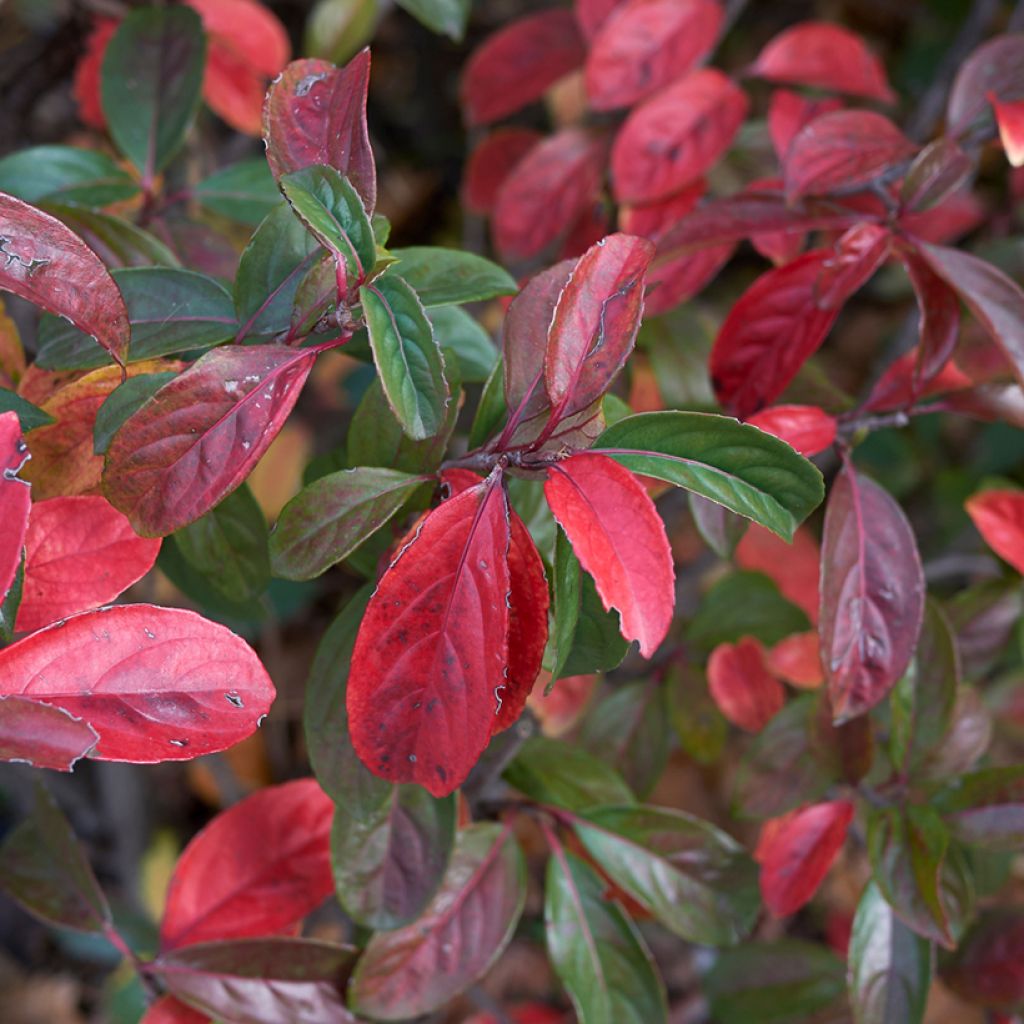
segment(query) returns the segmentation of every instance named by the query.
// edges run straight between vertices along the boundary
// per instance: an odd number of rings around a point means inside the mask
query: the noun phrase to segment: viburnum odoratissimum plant
[[[868,472],[874,440],[914,426],[926,414],[962,414],[1021,428],[1024,367],[1024,291],[994,263],[947,243],[985,221],[971,185],[995,138],[1019,162],[1024,36],[996,36],[965,60],[950,90],[943,134],[914,142],[887,115],[849,103],[895,104],[883,67],[859,37],[833,24],[799,23],[768,42],[743,74],[772,84],[765,122],[751,123],[747,84],[703,65],[726,25],[714,0],[630,0],[531,14],[484,42],[465,68],[462,97],[471,126],[510,116],[580,67],[591,112],[546,140],[523,126],[497,129],[470,156],[464,193],[471,208],[492,214],[497,252],[525,281],[478,254],[431,246],[390,247],[367,125],[368,50],[342,68],[311,58],[285,65],[261,103],[266,155],[194,180],[182,164],[200,97],[242,131],[253,126],[251,98],[288,57],[275,21],[249,0],[199,4],[135,9],[93,36],[76,84],[86,118],[108,131],[116,153],[46,145],[0,159],[0,286],[43,310],[31,364],[7,320],[2,327],[0,754],[65,771],[82,758],[154,764],[226,750],[277,710],[274,684],[244,634],[283,610],[273,577],[308,611],[327,580],[345,603],[321,639],[304,694],[309,777],[266,787],[219,814],[181,853],[151,947],[127,941],[66,820],[45,790],[0,850],[0,885],[44,921],[105,936],[134,965],[150,999],[145,1024],[439,1019],[513,944],[545,951],[559,986],[527,991],[505,1019],[606,1024],[666,1022],[699,985],[669,969],[681,951],[702,947],[698,1020],[921,1022],[935,971],[965,1000],[1007,1014],[1024,1005],[1024,909],[997,896],[1024,839],[1021,650],[1008,642],[1020,617],[1024,506],[1019,454],[998,464],[1005,479],[968,478],[966,513],[1010,570],[957,568],[929,595],[915,531],[895,496]],[[269,529],[247,481],[318,374],[358,380],[352,415],[318,425],[328,441]],[[855,399],[817,358],[844,306],[877,275],[888,277],[917,342],[878,351],[878,371]],[[737,296],[705,354],[671,312],[712,280],[744,239],[775,264]],[[731,804],[661,798],[673,741],[689,764],[728,767]],[[824,923],[808,912],[780,939],[842,855],[858,888]],[[156,565],[184,604],[115,603]],[[722,161],[765,153],[769,137],[779,167],[739,185]],[[327,939],[301,933],[301,923],[333,893],[342,911]],[[498,346],[464,305],[506,301]],[[715,569],[696,591],[687,581],[699,556]],[[239,256],[224,221],[252,229]],[[821,532],[804,522],[824,500]],[[993,742],[994,711],[1010,728]]]

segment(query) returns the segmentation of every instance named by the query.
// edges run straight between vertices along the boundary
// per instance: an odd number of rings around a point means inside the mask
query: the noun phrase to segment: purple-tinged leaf
[[[1024,843],[1024,766],[985,768],[968,774],[954,780],[948,790],[936,797],[935,804],[953,835],[964,843],[990,850],[1018,851]]]
[[[0,413],[0,520],[4,525],[0,541],[0,598],[8,592],[21,564],[31,505],[30,484],[19,478],[18,474],[29,458],[28,449],[23,439],[17,413],[13,411]]]
[[[13,197],[0,192],[0,289],[10,291],[49,312],[64,317],[95,339],[119,362],[124,363],[130,338],[128,313],[122,296],[109,272],[97,255],[72,231],[59,220]]]
[[[1024,1008],[1024,910],[1018,906],[988,909],[962,941],[953,957],[944,963],[941,972],[942,979],[957,995],[971,1003],[1012,1014]]]
[[[960,326],[960,304],[956,293],[916,251],[907,249],[900,252],[900,257],[907,272],[914,290],[919,312],[919,342],[911,386],[915,395],[921,394],[947,364],[957,344]]]
[[[913,161],[905,176],[901,190],[901,202],[910,211],[923,211],[935,206],[964,185],[974,166],[972,159],[953,141],[944,136],[927,145]]]
[[[921,629],[925,590],[924,576],[914,534],[898,504],[883,488],[848,465],[835,480],[827,503],[822,549],[820,633],[822,658],[836,722],[842,722],[865,712],[883,699],[907,669]]]
[[[947,100],[946,120],[950,134],[960,136],[969,128],[977,117],[989,108],[989,94],[994,94],[1000,101],[1014,101],[1024,99],[1024,33],[1015,33],[996,36],[977,48],[961,65],[955,78]]]
[[[104,469],[105,492],[111,503],[126,515],[142,536],[163,536],[199,518],[240,485],[264,453],[288,417],[317,355],[316,349],[292,349],[280,346],[230,346],[208,352],[183,374],[160,389],[140,410],[128,419],[109,444]]]
[[[526,894],[526,870],[523,856],[512,833],[495,823],[481,823],[462,829],[438,893],[418,920],[396,931],[377,933],[370,941],[353,974],[349,999],[356,1012],[383,1021],[401,1021],[435,1011],[467,988],[488,970],[508,944],[521,914]]]
[[[15,696],[0,698],[0,760],[24,763],[37,767],[70,772],[77,761],[91,752],[99,739],[97,732],[87,723],[58,707]]]

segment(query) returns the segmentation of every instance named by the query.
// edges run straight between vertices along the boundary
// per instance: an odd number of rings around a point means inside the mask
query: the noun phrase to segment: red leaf
[[[573,456],[549,468],[544,492],[553,514],[565,532],[583,568],[592,576],[605,609],[619,610],[622,635],[628,640],[637,640],[642,654],[649,658],[664,639],[672,619],[674,604],[674,566],[664,526],[646,490],[631,472],[605,456],[586,453]]]
[[[835,418],[815,406],[797,405],[777,405],[762,410],[749,418],[747,422],[783,440],[805,457],[816,455],[830,447],[836,438],[837,424]]]
[[[35,767],[64,771],[70,771],[78,760],[92,751],[99,737],[91,726],[60,708],[15,696],[0,698],[0,760],[23,762]]]
[[[26,560],[22,599],[15,622],[17,631],[33,631],[58,619],[112,601],[148,572],[155,562],[162,542],[138,537],[125,517],[100,496],[55,497],[32,505],[26,542]]]
[[[913,391],[915,395],[923,393],[926,387],[939,375],[950,359],[958,341],[960,324],[960,305],[956,292],[945,283],[914,250],[901,250],[900,256],[915,292],[919,313],[919,341],[913,379]]]
[[[785,696],[783,688],[779,682],[768,670],[763,646],[755,638],[746,636],[735,644],[722,643],[711,652],[707,668],[709,691],[715,703],[726,719],[741,729],[753,733],[759,733],[783,707]]]
[[[806,632],[791,635],[778,642],[768,652],[767,656],[769,669],[775,676],[801,689],[816,689],[824,682],[824,675],[820,660],[819,639],[816,632]]]
[[[915,349],[893,362],[878,381],[872,391],[865,408],[871,411],[888,411],[911,406],[922,398],[954,390],[960,390],[971,387],[973,381],[963,373],[951,362],[947,363],[930,381],[922,386],[918,377],[919,360]]]
[[[139,1024],[209,1024],[210,1017],[199,1013],[171,996],[164,996],[149,1007]]]
[[[788,264],[797,258],[803,250],[806,242],[806,234],[801,232],[787,231],[759,232],[750,236],[750,242],[758,252],[777,266]],[[781,179],[759,179],[748,184],[744,190],[745,194],[764,192],[782,195],[783,187]]]
[[[102,345],[118,363],[123,363],[129,347],[129,324],[127,310],[118,287],[100,258],[73,232],[56,218],[4,193],[0,194],[0,289],[10,291],[49,312],[67,319]]]
[[[100,101],[100,73],[102,60],[108,44],[118,27],[119,19],[94,15],[91,29],[85,41],[85,50],[79,60],[74,72],[73,94],[78,107],[79,118],[88,126],[100,130],[106,128],[106,118]]]
[[[835,480],[827,503],[821,561],[821,604],[819,628],[822,655],[835,721],[839,723],[864,713],[884,698],[906,670],[915,647],[923,618],[925,581],[914,535],[899,505],[882,487],[846,466]]]
[[[565,75],[583,65],[585,49],[575,17],[570,10],[552,9],[521,18],[487,38],[473,53],[466,66],[460,86],[460,100],[469,126],[486,124],[504,117],[541,98],[548,88]]]
[[[491,213],[497,201],[500,188],[517,165],[543,137],[537,132],[528,128],[511,127],[497,130],[488,135],[475,148],[468,158],[462,187],[462,203],[471,212],[484,215]]]
[[[605,145],[603,140],[580,128],[567,128],[541,142],[517,163],[514,174],[510,174],[499,189],[492,222],[496,249],[509,261],[530,259],[572,228],[599,193],[604,162]]]
[[[267,8],[254,0],[186,0],[199,15],[208,34],[209,43],[203,90],[204,99],[214,112],[239,132],[257,136],[261,134],[263,101],[268,79],[280,73],[290,57],[290,44],[283,26]]]
[[[6,595],[17,572],[21,560],[30,513],[31,497],[29,484],[17,476],[29,457],[27,446],[22,437],[18,416],[14,411],[0,413],[0,513],[3,530],[0,534],[0,600]]]
[[[834,801],[800,808],[764,824],[755,857],[761,865],[760,886],[763,900],[773,914],[780,917],[794,913],[812,898],[842,849],[854,811],[854,805],[847,801]]]
[[[644,204],[625,205],[620,207],[618,216],[620,229],[630,234],[644,236],[656,241],[668,229],[675,225],[691,212],[707,191],[707,182],[703,179],[698,179],[679,192],[664,199]]]
[[[1002,349],[1011,364],[1018,381],[1024,383],[1024,293],[1020,286],[991,264],[961,250],[921,243],[917,248],[920,255],[933,271],[955,291],[992,338]]]
[[[560,420],[582,410],[603,395],[633,349],[643,310],[644,275],[654,253],[654,245],[646,239],[620,233],[609,236],[592,247],[579,259],[558,299],[549,328],[544,370],[547,393],[556,418]]]
[[[650,289],[645,301],[645,312],[652,316],[667,312],[697,294],[716,277],[719,271],[731,257],[736,247],[732,242],[720,246],[693,251],[662,260],[657,258],[652,265],[647,278]]]
[[[1024,913],[1019,906],[997,906],[984,912],[960,943],[954,956],[942,964],[942,980],[958,995],[972,1003],[1013,1013],[1018,1011],[1024,998]],[[1000,1024],[1013,1024],[1014,1018],[1007,1018]],[[994,1024],[998,1021],[994,1013],[989,1013]]]
[[[785,191],[790,200],[808,195],[826,195],[834,192],[853,191],[881,177],[913,154],[917,149],[891,121],[879,114],[860,110],[839,110],[815,118],[799,132],[790,144],[784,164]]]
[[[364,48],[342,70],[323,60],[307,59],[292,61],[269,89],[263,111],[263,132],[269,166],[276,178],[318,163],[331,166],[349,178],[369,212],[374,209],[376,201],[376,169],[367,129],[366,102],[370,71],[370,52]]]
[[[1000,140],[1010,164],[1016,168],[1024,166],[1024,101],[1000,102],[995,95],[990,93],[988,98],[992,105],[999,131]]]
[[[586,40],[591,41],[612,12],[621,4],[623,0],[575,0],[574,6],[576,18]]]
[[[612,10],[592,39],[586,65],[586,87],[591,107],[596,110],[608,110],[632,105],[686,74],[707,54],[716,41],[725,14],[717,0],[631,0]]]
[[[316,349],[293,349],[278,345],[227,346],[208,352],[178,378],[165,385],[115,434],[107,453],[104,474],[105,491],[112,504],[127,516],[138,533],[145,536],[163,536],[199,518],[240,485],[264,453],[287,419],[317,356]]]
[[[577,259],[606,236],[610,232],[611,220],[605,203],[601,197],[591,200],[575,223],[569,230],[558,248],[558,259]]]
[[[960,66],[949,94],[946,115],[947,130],[949,135],[962,136],[988,105],[988,97],[991,92],[1001,101],[1018,101],[1024,99],[1024,33],[998,35],[976,49]]]
[[[404,547],[380,581],[363,617],[353,653],[347,695],[352,740],[359,758],[375,773],[393,781],[417,782],[437,797],[451,792],[462,783],[489,741],[508,660],[509,526],[506,499],[497,477],[460,493],[429,513],[411,542]]]
[[[843,105],[842,101],[837,99],[811,99],[788,89],[775,89],[771,96],[768,112],[768,127],[773,147],[780,163],[784,164],[792,141],[803,128],[821,115],[842,109]]]
[[[1024,491],[992,489],[980,492],[969,499],[965,506],[974,524],[990,548],[1019,572],[1024,574]]]
[[[807,21],[789,28],[772,39],[762,50],[752,68],[752,73],[771,81],[784,82],[890,102],[895,99],[881,63],[867,48],[859,36],[833,23]]]
[[[766,574],[775,582],[784,597],[804,611],[813,624],[818,620],[820,552],[817,543],[807,527],[799,527],[794,534],[792,545],[769,530],[752,522],[738,544],[735,553],[735,561],[741,568]]]
[[[189,611],[145,605],[130,605],[83,613],[32,634],[0,652],[0,689],[3,695],[19,695],[51,703],[88,722],[101,736],[93,757],[142,763],[189,759],[226,748],[251,735],[275,698],[274,686],[251,647],[228,630]]]
[[[729,147],[745,116],[749,105],[746,95],[720,71],[707,68],[695,72],[665,88],[632,111],[616,136],[611,155],[611,172],[616,200],[620,202],[648,202],[666,197],[680,190],[706,173]]]
[[[302,920],[330,894],[334,889],[330,858],[330,834],[334,805],[311,777],[259,790],[216,816],[184,849],[171,879],[160,934],[162,951],[215,939],[267,936],[279,933]]]
[[[752,284],[731,309],[716,338],[710,358],[710,370],[716,394],[723,406],[743,420],[779,397],[807,359],[820,347],[839,313],[840,307],[873,273],[888,254],[889,231],[873,224],[861,224],[850,229],[833,249],[812,250],[791,263],[765,273]]]
[[[934,244],[945,244],[970,232],[986,219],[987,212],[980,200],[970,191],[962,190],[950,194],[937,205],[927,210],[909,211],[902,214],[897,222],[906,233]]]
[[[492,734],[508,728],[518,720],[540,673],[548,636],[549,591],[541,557],[522,519],[513,510],[510,514],[511,536],[508,558],[510,584],[509,603],[509,660],[507,677],[492,729]]]

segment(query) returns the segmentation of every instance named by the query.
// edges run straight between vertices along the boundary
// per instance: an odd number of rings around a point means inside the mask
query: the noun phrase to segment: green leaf
[[[4,388],[0,388],[0,413],[14,411],[18,416],[19,422],[23,433],[27,432],[38,427],[47,425],[55,422],[52,416],[11,390]]]
[[[82,931],[103,933],[112,921],[110,909],[92,871],[87,857],[64,814],[41,784],[37,784],[33,810],[29,818],[14,828],[7,836],[0,851],[0,888],[34,915],[49,923]]]
[[[912,663],[904,676],[897,684],[890,697],[891,721],[890,747],[893,764],[904,774],[912,775],[947,733],[956,701],[960,674],[955,639],[947,619],[937,604],[927,600],[922,628]]]
[[[45,200],[95,207],[100,207],[132,197],[139,191],[138,183],[108,156],[96,151],[61,145],[42,145],[21,150],[0,159],[0,190],[35,205]]]
[[[714,584],[704,597],[688,626],[686,635],[689,642],[708,652],[719,644],[738,641],[742,636],[749,635],[770,646],[794,633],[808,631],[812,628],[804,612],[781,596],[775,583],[762,573],[738,571],[724,576]]]
[[[397,4],[435,33],[444,34],[457,43],[463,40],[471,6],[472,0],[397,0]]]
[[[281,203],[281,194],[271,174],[265,157],[261,156],[233,164],[216,172],[197,185],[193,191],[194,196],[203,206],[221,215],[245,224],[256,226]]]
[[[831,951],[812,943],[796,940],[785,940],[773,943],[750,943],[721,953],[704,982],[715,1024],[826,1024],[838,1024],[845,1019],[846,1007],[836,1007],[836,1013],[820,1017],[815,1014],[831,1009],[843,998],[845,990],[845,968]]]
[[[991,851],[1019,852],[1024,845],[1024,764],[981,769],[961,776],[934,799],[933,805],[940,814],[953,835],[962,842]]]
[[[148,182],[167,165],[180,147],[198,108],[202,86],[206,54],[206,38],[199,16],[188,7],[136,8],[121,23],[107,47],[103,58],[100,85],[102,106],[111,135],[119,149],[128,157]]]
[[[342,806],[336,812],[332,828],[331,853],[336,892],[342,907],[359,925],[376,930],[394,929],[414,921],[423,911],[440,884],[448,864],[455,839],[456,805],[455,793],[437,800],[418,785],[396,785],[375,813],[358,817]]]
[[[517,755],[505,770],[504,777],[508,783],[534,801],[573,811],[581,811],[601,805],[633,804],[636,800],[627,785],[613,769],[587,752],[567,742],[541,737],[533,737],[525,742]]]
[[[460,369],[462,380],[468,383],[484,383],[496,367],[498,352],[490,337],[477,320],[457,306],[443,306],[426,311],[435,335],[442,349],[449,349],[454,353]]]
[[[916,933],[947,948],[953,949],[974,903],[973,887],[966,871],[965,859],[949,844],[949,834],[938,814],[931,808],[911,805],[903,809],[887,808],[872,810],[868,820],[867,846],[874,879],[880,891],[899,917]]]
[[[629,647],[629,642],[622,637],[616,612],[605,610],[590,575],[584,572],[563,531],[559,529],[556,537],[553,588],[554,629],[552,636],[556,659],[552,671],[552,680],[568,676],[608,671],[620,665]]]
[[[97,411],[93,431],[93,449],[95,454],[100,455],[105,453],[114,435],[128,418],[135,412],[164,385],[177,376],[174,371],[137,375],[127,379],[111,392]]]
[[[25,555],[23,548],[18,567],[14,577],[6,593],[0,601],[0,644],[9,645],[14,641],[15,633],[15,625],[23,594]]]
[[[499,355],[497,363],[485,382],[469,433],[468,442],[470,449],[480,447],[500,428],[508,413],[504,395],[503,370],[503,363]]]
[[[661,479],[694,492],[761,524],[789,541],[798,524],[824,499],[824,484],[819,470],[785,443],[753,427],[724,416],[693,412],[652,412],[629,417],[607,429],[596,441],[593,450],[601,451],[633,471]]]
[[[849,991],[856,1024],[922,1024],[932,973],[932,958],[930,944],[909,930],[895,915],[875,884],[870,883],[863,892],[854,920],[849,952]]]
[[[322,254],[320,246],[285,203],[270,212],[256,230],[241,256],[233,294],[237,319],[242,325],[238,337],[250,341],[266,340],[290,328],[295,295],[304,276]]]
[[[322,165],[314,165],[281,177],[279,184],[293,210],[321,244],[343,262],[350,286],[362,282],[372,270],[376,261],[376,244],[370,222],[360,196],[350,182],[333,167]]]
[[[307,683],[303,718],[306,743],[311,766],[320,785],[338,806],[338,813],[350,820],[370,820],[388,800],[393,788],[392,784],[372,774],[357,757],[349,737],[346,692],[350,659],[360,623],[374,588],[367,584],[352,597],[325,632],[316,652]]]
[[[475,254],[459,250],[436,247],[411,247],[391,250],[391,255],[399,261],[388,268],[383,277],[401,277],[416,291],[424,307],[429,308],[485,300],[505,295],[515,294],[518,289],[515,280],[500,266]]]
[[[115,269],[112,274],[126,302],[131,328],[129,363],[184,352],[203,350],[233,338],[238,328],[230,294],[219,281],[197,272],[159,267]],[[37,363],[46,369],[90,369],[110,364],[110,355],[95,340],[63,319],[47,314],[40,321]]]
[[[629,683],[614,690],[592,705],[583,721],[579,742],[584,749],[615,768],[639,797],[644,798],[661,777],[668,759],[670,730],[665,689],[652,680]]]
[[[604,899],[605,884],[590,867],[572,853],[558,851],[549,858],[545,886],[545,929],[549,959],[571,998],[580,1024],[657,1024],[668,1020],[664,986],[638,930],[616,902]]]
[[[695,816],[667,809],[631,806],[595,809],[573,820],[573,827],[588,852],[605,874],[671,931],[690,942],[706,945],[732,945],[748,935],[755,922],[760,906],[757,866],[743,848],[725,833]]]
[[[148,232],[123,218],[81,207],[47,201],[41,205],[82,237],[109,268],[158,266],[174,268],[180,265],[179,260],[164,243]]]
[[[245,602],[262,594],[270,580],[270,558],[268,550],[268,532],[264,513],[245,483],[203,516],[176,532],[174,536],[182,555],[193,567],[204,575],[211,586],[231,602]]]
[[[394,470],[363,467],[331,473],[304,488],[283,508],[271,540],[271,555],[274,574],[285,578],[301,580],[314,578],[353,552],[365,539],[378,530],[399,510],[414,491],[430,478],[423,475],[415,476]]]
[[[449,398],[443,357],[426,314],[415,293],[401,278],[389,278],[385,276],[375,284],[361,287],[360,294],[374,358],[388,403],[407,434],[415,440],[422,440],[439,433],[445,421]]]
[[[728,723],[711,698],[706,680],[699,671],[678,661],[670,665],[666,678],[666,686],[669,694],[670,720],[684,752],[700,764],[711,764],[719,759],[728,735]]]
[[[306,20],[303,53],[311,57],[319,57],[340,65],[347,63],[363,45],[370,41],[378,14],[378,0],[318,0]]]
[[[379,378],[375,377],[367,389],[352,418],[347,437],[347,457],[350,465],[390,467],[408,473],[433,472],[440,466],[457,419],[458,403],[454,399],[449,402],[443,427],[432,437],[419,441],[412,439],[406,434],[390,409]],[[457,394],[456,381],[452,380],[452,368],[450,364],[447,369],[453,395]]]

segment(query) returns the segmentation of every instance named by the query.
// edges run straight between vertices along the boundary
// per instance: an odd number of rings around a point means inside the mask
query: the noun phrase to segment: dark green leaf
[[[582,747],[617,770],[637,795],[643,798],[649,793],[663,773],[668,758],[669,728],[666,691],[653,681],[636,681],[620,687],[593,704],[583,723],[579,741]]]
[[[1014,628],[1024,612],[1024,593],[1019,577],[1015,579],[988,580],[960,591],[944,607],[954,632],[964,675],[970,679],[978,677],[988,670],[1005,652],[1007,643]]]
[[[109,157],[100,152],[61,145],[43,145],[21,150],[0,159],[0,190],[32,204],[38,204],[44,200],[98,207],[129,198],[139,191],[138,183]]]
[[[1024,764],[1004,767],[987,768],[972,772],[955,780],[950,787],[936,798],[934,805],[942,816],[953,835],[961,841],[987,850],[1017,852],[1024,846]]]
[[[53,424],[54,418],[13,391],[5,388],[0,388],[0,413],[14,411],[18,417],[22,432],[27,432],[38,427]],[[99,348],[99,344],[92,342]]]
[[[164,168],[180,147],[199,105],[206,54],[206,38],[199,16],[188,7],[136,8],[122,21],[107,47],[103,57],[100,88],[102,105],[110,133],[118,147],[132,162],[148,183]]]
[[[112,274],[126,302],[131,326],[131,342],[127,360],[134,362],[179,353],[205,349],[232,338],[238,329],[230,295],[224,286],[215,280],[197,272],[159,267],[115,269]],[[37,363],[46,369],[90,369],[109,364],[110,356],[96,341],[61,318],[45,315],[40,322]]]
[[[497,431],[504,421],[508,413],[504,395],[504,373],[501,357],[485,383],[470,429],[468,443],[471,449],[482,446]]]
[[[949,834],[938,814],[929,807],[909,806],[904,809],[889,808],[873,810],[868,819],[867,845],[874,879],[880,891],[899,917],[916,933],[949,948],[953,948],[973,905],[973,890],[965,871],[964,857],[950,854]]]
[[[620,664],[630,644],[622,637],[616,612],[605,610],[590,575],[584,572],[563,531],[559,528],[556,539],[553,590],[555,664],[552,670],[552,679],[613,669]]]
[[[244,602],[257,597],[264,591],[270,579],[270,558],[268,548],[268,532],[264,514],[245,483],[199,519],[175,532],[175,539],[183,557],[198,571],[204,574],[210,585],[231,602]]]
[[[352,553],[365,539],[385,525],[418,487],[430,479],[389,469],[361,467],[330,474],[305,487],[283,509],[271,539],[271,554],[274,574],[285,578],[301,580],[314,578]]]
[[[929,943],[908,929],[896,916],[875,885],[871,882],[863,893],[854,919],[849,954],[849,990],[856,1024],[921,1024],[932,975],[932,951]]]
[[[719,758],[728,736],[728,723],[711,698],[706,679],[694,668],[676,662],[672,664],[666,677],[666,685],[669,693],[670,719],[684,752],[700,764],[711,764]]]
[[[376,261],[376,244],[370,222],[360,196],[351,183],[334,168],[323,165],[314,165],[281,177],[279,184],[293,210],[322,245],[343,261],[350,287],[363,281],[372,270]]]
[[[707,652],[722,643],[734,642],[749,634],[770,647],[790,634],[808,631],[811,626],[804,612],[781,596],[774,582],[760,572],[737,571],[724,576],[707,592],[687,628],[687,640]]]
[[[397,0],[399,5],[432,31],[443,34],[457,42],[462,42],[471,6],[472,0]]]
[[[760,905],[757,867],[739,843],[707,822],[682,812],[650,807],[612,807],[588,811],[572,823],[582,843],[604,873],[671,931],[688,941],[706,945],[732,945],[746,936],[754,925]]]
[[[499,957],[511,939],[526,897],[526,868],[524,858],[511,832],[495,823],[480,823],[461,829],[442,885],[421,917],[401,930],[375,933],[360,959],[350,985],[350,1003],[356,1012],[382,1021],[403,1021],[437,1010],[480,978]]]
[[[438,799],[430,796],[422,787],[415,785],[391,786],[389,795],[375,812],[362,816],[353,815],[343,804],[336,812],[332,832],[332,862],[338,899],[344,909],[359,925],[376,930],[394,929],[414,921],[425,908],[445,874],[455,839],[456,800],[454,794]]]
[[[892,719],[890,748],[893,762],[902,773],[913,773],[927,754],[942,740],[948,728],[956,699],[960,673],[955,640],[946,617],[935,603],[926,601],[922,630],[911,666],[893,690],[890,702]]]
[[[399,261],[388,268],[384,277],[401,277],[416,291],[424,307],[429,308],[489,299],[514,293],[518,290],[515,280],[500,266],[475,254],[459,250],[436,247],[410,247],[392,250],[390,254]]]
[[[164,385],[177,376],[174,371],[144,374],[128,378],[113,391],[104,401],[97,412],[94,425],[94,454],[105,454],[113,436],[133,413]]]
[[[242,325],[238,337],[251,341],[266,340],[290,328],[295,295],[303,278],[322,253],[318,244],[285,203],[270,212],[256,230],[240,259],[233,295],[237,319]]]
[[[594,450],[602,451],[633,471],[664,480],[697,493],[763,525],[788,540],[797,527],[823,500],[824,486],[819,470],[785,443],[757,429],[725,416],[693,412],[654,412],[629,417],[609,428],[595,441]]]
[[[490,337],[477,320],[457,306],[443,306],[426,311],[433,328],[435,337],[442,348],[451,350],[455,354],[463,381],[470,383],[484,383],[497,365],[498,352]]]
[[[407,434],[416,441],[432,437],[442,429],[450,399],[443,358],[431,325],[415,293],[402,279],[384,276],[377,283],[359,289],[374,358],[388,403]]]
[[[613,769],[587,752],[567,742],[541,737],[533,737],[524,743],[516,757],[505,770],[504,777],[508,783],[534,801],[574,811],[581,811],[601,805],[633,804],[635,800],[627,785]]]
[[[0,644],[7,645],[13,642],[15,633],[15,624],[23,593],[25,553],[22,548],[21,558],[14,577],[6,593],[0,602]]]
[[[589,866],[572,854],[559,851],[549,858],[545,887],[545,930],[550,961],[572,1000],[580,1024],[657,1024],[668,1020],[664,985],[639,932],[617,903],[604,899],[605,884]]]
[[[164,243],[148,232],[117,216],[76,206],[47,201],[43,207],[77,233],[97,254],[109,268],[158,266],[172,268],[180,266],[178,258]]]
[[[261,156],[233,164],[216,172],[195,187],[194,194],[200,203],[215,212],[245,224],[256,226],[281,202],[281,194],[270,172],[265,157]]]
[[[786,940],[773,943],[751,943],[722,953],[704,981],[715,1024],[837,1024],[846,1019],[845,1005],[830,1012],[842,998],[845,990],[845,968],[832,952],[820,946],[797,940]]]
[[[35,916],[56,925],[84,931],[103,933],[112,922],[110,908],[94,876],[87,857],[75,836],[69,823],[53,799],[42,785],[37,785],[35,803],[31,816],[15,828],[6,838],[0,852],[0,887]]]

